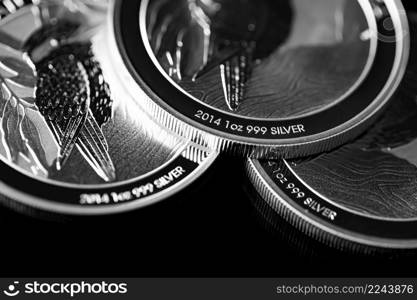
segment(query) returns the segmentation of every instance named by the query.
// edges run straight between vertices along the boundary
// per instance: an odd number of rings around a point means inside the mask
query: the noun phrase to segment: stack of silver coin
[[[0,193],[20,205],[60,214],[79,215],[113,214],[143,207],[168,198],[194,181],[209,168],[219,154],[241,157],[251,181],[268,206],[301,231],[331,246],[346,249],[412,249],[417,248],[417,154],[417,60],[413,51],[416,38],[417,18],[407,13],[399,0],[96,0],[2,0],[0,4]]]

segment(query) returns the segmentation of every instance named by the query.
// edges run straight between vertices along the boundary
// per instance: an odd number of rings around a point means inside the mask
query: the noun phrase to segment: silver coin
[[[114,32],[118,50],[129,67],[132,77],[146,90],[153,101],[146,105],[161,123],[187,137],[202,140],[218,150],[233,150],[256,157],[294,157],[299,155],[316,153],[336,146],[358,134],[366,128],[386,104],[402,78],[408,55],[408,27],[401,1],[299,0],[276,1],[272,0],[252,1],[212,0],[208,1],[192,0],[169,1],[163,0],[114,0]]]
[[[258,190],[271,207],[285,217],[285,219],[303,231],[321,240],[341,248],[364,246],[399,249],[410,248],[417,248],[417,234],[415,229],[417,224],[417,133],[415,124],[417,120],[417,58],[414,44],[412,44],[412,56],[405,80],[398,94],[384,116],[364,135],[352,143],[345,145],[334,151],[303,159],[293,160],[260,161],[252,160],[248,162],[248,171],[253,182]],[[412,42],[416,38],[417,18],[413,15],[412,20],[413,33]]]
[[[160,126],[139,107],[138,103],[148,96],[139,88],[126,88],[133,83],[125,78],[124,67],[112,53],[108,38],[107,11],[104,5],[94,5],[93,1],[74,1],[43,1],[20,8],[0,20],[0,162],[2,170],[0,177],[0,191],[6,196],[32,207],[61,213],[76,214],[98,214],[119,212],[148,205],[168,197],[188,185],[207,169],[217,156],[215,152],[186,140]]]

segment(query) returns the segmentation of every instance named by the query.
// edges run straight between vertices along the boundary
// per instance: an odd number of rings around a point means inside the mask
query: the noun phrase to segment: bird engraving
[[[246,84],[250,77],[255,64],[272,53],[276,49],[285,42],[290,32],[292,16],[292,10],[288,1],[261,0],[263,1],[243,0],[183,0],[179,1],[155,0],[150,2],[147,13],[147,29],[151,46],[157,58],[170,77],[177,82],[203,80],[206,74],[214,69],[218,69],[226,104],[231,111],[237,111],[244,98]]]
[[[37,177],[51,178],[56,171],[62,171],[76,148],[81,156],[102,180],[109,182],[116,180],[116,171],[109,153],[109,147],[102,128],[112,117],[112,100],[109,87],[105,80],[101,67],[94,55],[90,39],[105,18],[102,10],[96,10],[93,2],[86,4],[82,1],[21,1],[3,1],[0,10],[0,97],[1,126],[0,131],[0,153],[10,162]],[[20,8],[19,14],[10,13]]]
[[[58,171],[62,168],[76,146],[81,153],[98,175],[106,181],[112,181],[116,179],[115,168],[108,152],[108,144],[100,127],[111,119],[112,103],[109,87],[105,81],[98,62],[94,60],[90,45],[74,44],[62,47],[54,51],[46,58],[37,64],[38,78],[36,93],[36,104],[55,136],[60,147],[57,163]]]

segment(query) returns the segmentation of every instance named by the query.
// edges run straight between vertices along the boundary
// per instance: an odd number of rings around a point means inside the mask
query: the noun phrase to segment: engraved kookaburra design
[[[45,59],[37,64],[38,78],[36,93],[36,104],[56,138],[60,146],[60,150],[57,162],[57,170],[61,169],[76,146],[84,157],[98,174],[106,181],[112,181],[116,178],[114,166],[108,152],[108,144],[100,127],[111,118],[112,104],[109,88],[105,81],[99,64],[95,60],[89,44],[74,44],[61,47],[53,52]]]
[[[219,69],[225,100],[230,110],[236,111],[244,97],[246,84],[257,61],[268,56],[283,43],[289,34],[292,15],[292,10],[288,1],[262,0],[184,0],[177,1],[161,0],[153,0],[149,5],[147,14],[148,34],[153,50],[167,72],[172,78],[179,82],[183,80],[196,80],[215,68]]]
[[[83,4],[83,0],[63,1],[11,1],[0,1],[0,110],[1,114],[0,153],[9,161],[35,176],[47,178],[51,176],[50,171],[62,169],[76,148],[99,177],[108,182],[116,179],[115,167],[109,154],[107,142],[101,127],[112,117],[112,102],[108,85],[105,81],[99,63],[95,60],[91,46],[90,38],[104,18],[105,14]],[[13,14],[16,9],[33,2],[20,12]]]

